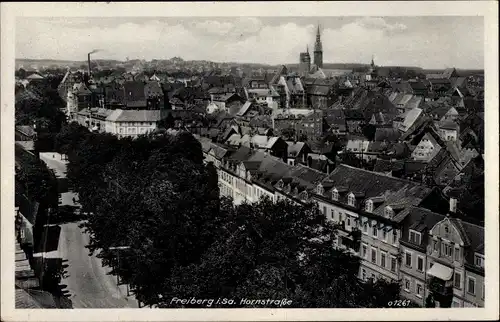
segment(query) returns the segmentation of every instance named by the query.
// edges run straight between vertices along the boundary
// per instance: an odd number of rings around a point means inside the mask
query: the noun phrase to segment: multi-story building
[[[425,306],[429,297],[435,301],[436,306],[449,307],[484,307],[485,290],[484,277],[484,228],[450,216],[456,212],[457,200],[450,198],[450,214],[445,216],[420,208],[413,208],[404,225],[403,236],[400,241],[403,260],[401,268],[402,286],[402,295],[420,305]]]
[[[355,252],[361,257],[360,278],[364,280],[371,278],[384,278],[388,280],[398,280],[399,264],[397,260],[399,256],[399,240],[401,236],[401,224],[409,212],[410,206],[423,205],[437,208],[442,207],[442,202],[435,190],[409,181],[387,176],[341,164],[322,182],[313,198],[318,204],[321,211],[329,218],[340,225],[339,235],[342,240],[338,241]]]
[[[416,160],[428,162],[434,158],[442,148],[436,138],[429,132],[425,134],[417,145],[412,153],[413,160]]]
[[[153,131],[158,128],[158,123],[167,116],[168,111],[164,110],[126,110],[118,109],[114,110],[99,108],[94,108],[90,109],[83,109],[76,114],[76,121],[80,124],[87,127],[92,131],[99,132],[105,132],[117,135],[119,137],[134,137]]]
[[[337,246],[361,257],[359,278],[366,281],[381,279],[399,281],[402,285],[402,296],[421,306],[426,306],[426,300],[430,295],[438,306],[484,306],[484,228],[438,213],[456,214],[457,199],[445,200],[437,189],[424,186],[417,183],[340,164],[329,175],[301,165],[290,165],[262,151],[255,151],[245,146],[236,150],[225,148],[200,137],[206,161],[214,163],[218,170],[221,194],[232,198],[235,204],[258,201],[261,197],[266,196],[273,200],[287,199],[297,203],[314,201],[322,213],[338,225]]]

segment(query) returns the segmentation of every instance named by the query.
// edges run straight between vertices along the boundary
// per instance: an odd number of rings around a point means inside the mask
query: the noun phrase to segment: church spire
[[[322,68],[323,66],[323,55],[321,38],[320,27],[319,22],[317,28],[316,40],[314,48],[314,63],[318,68]]]

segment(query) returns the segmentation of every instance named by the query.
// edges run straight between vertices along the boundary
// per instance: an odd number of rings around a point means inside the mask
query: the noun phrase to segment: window
[[[366,259],[367,255],[367,245],[363,244],[362,247],[362,257]]]
[[[366,271],[367,270],[363,269],[361,271],[361,277],[364,282],[366,279]]]
[[[372,281],[375,282],[376,278],[374,273],[372,273],[371,276]]]
[[[404,289],[406,292],[410,292],[411,284],[411,282],[409,278],[405,277],[404,280]]]
[[[418,232],[411,230],[410,231],[410,242],[414,243],[415,244],[420,245],[421,238],[421,234]]]
[[[333,221],[335,217],[335,213],[334,209],[331,209],[330,212],[331,218]]]
[[[396,244],[397,242],[397,237],[398,239],[397,235],[397,231],[395,230],[393,230],[393,244]]]
[[[438,240],[433,240],[433,247],[434,251],[438,251],[439,249],[439,244]]]
[[[454,287],[458,289],[461,289],[462,286],[461,281],[461,273],[459,272],[455,272],[454,275]]]
[[[454,257],[455,261],[460,261],[460,248],[455,248]]]
[[[424,268],[424,261],[423,257],[419,256],[417,258],[417,270],[421,272],[423,272]]]
[[[377,250],[373,248],[372,247],[371,256],[371,262],[376,264],[377,262]]]
[[[388,218],[392,217],[393,211],[391,207],[389,206],[387,206],[384,210],[384,215],[387,219]]]
[[[347,226],[351,226],[351,221],[350,217],[347,217]]]
[[[337,189],[333,189],[332,192],[332,199],[336,201],[338,201],[339,197],[339,193],[338,193]]]
[[[327,214],[327,211],[326,206],[323,206],[323,213],[326,217]]]
[[[378,228],[376,222],[374,225],[373,223],[372,232],[373,237],[377,237],[378,233]]]
[[[408,252],[405,252],[405,264],[406,266],[411,268],[412,266],[412,254]]]
[[[387,231],[384,229],[382,229],[382,237],[383,241],[387,241]]]
[[[363,224],[363,231],[366,235],[368,232],[368,223],[366,220]]]
[[[355,197],[354,194],[350,193],[352,194],[349,194],[348,199],[348,205],[353,206],[354,206],[355,201]]]
[[[475,265],[479,267],[484,267],[484,258],[481,256],[476,254],[475,257]]]
[[[471,277],[468,277],[468,281],[467,292],[473,295],[475,295],[475,279]]]
[[[365,208],[367,209],[364,209],[368,212],[372,212],[373,210],[373,201],[369,200],[366,202],[366,206]]]
[[[420,298],[424,297],[423,296],[423,285],[417,282],[416,285],[416,296]]]
[[[443,251],[445,256],[451,257],[452,255],[452,249],[451,245],[444,243],[443,246]]]
[[[397,261],[395,257],[393,256],[391,256],[391,268],[390,268],[392,272],[396,272],[397,265]]]
[[[384,267],[385,269],[386,265],[386,255],[387,257],[386,253],[382,252],[381,253],[380,266]]]

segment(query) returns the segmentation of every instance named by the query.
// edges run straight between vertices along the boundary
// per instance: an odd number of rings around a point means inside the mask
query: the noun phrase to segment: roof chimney
[[[456,213],[457,209],[457,204],[458,202],[456,198],[455,197],[451,197],[449,201],[449,212],[452,213]]]

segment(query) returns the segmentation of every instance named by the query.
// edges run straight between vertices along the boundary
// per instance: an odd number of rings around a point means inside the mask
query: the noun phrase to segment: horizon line
[[[280,63],[274,64],[254,62],[244,62],[230,61],[226,62],[214,61],[203,59],[191,59],[187,60],[180,57],[174,56],[176,57],[158,59],[160,58],[155,58],[148,60],[147,59],[135,58],[130,59],[127,61],[132,61],[136,60],[150,62],[154,60],[170,60],[174,58],[181,58],[184,62],[197,61],[204,61],[212,63],[223,64],[248,64],[270,66],[277,66],[298,65],[300,62],[294,63]],[[484,67],[467,67],[445,66],[438,68],[430,68],[408,64],[402,65],[377,65],[377,67],[406,67],[419,68],[425,70],[436,70],[452,68],[463,70],[483,70],[484,72]],[[87,63],[87,60],[54,59],[52,58],[15,58],[15,60],[23,60],[42,61],[46,60],[50,61],[73,62],[78,62]],[[351,64],[354,65],[356,64],[369,66],[369,63],[353,62],[325,62],[322,64],[342,64],[347,65]],[[115,61],[126,64],[127,60],[111,59],[102,58],[98,59],[93,59],[93,61]]]

